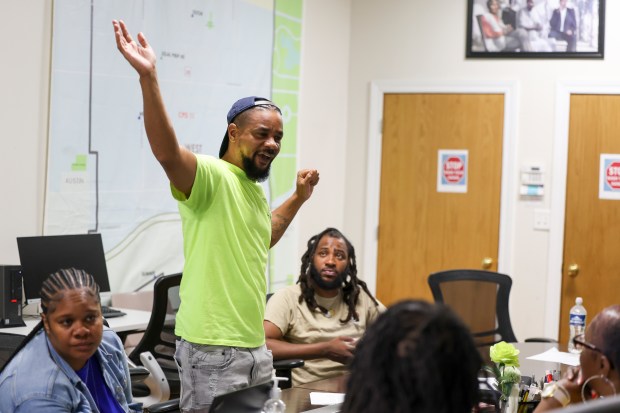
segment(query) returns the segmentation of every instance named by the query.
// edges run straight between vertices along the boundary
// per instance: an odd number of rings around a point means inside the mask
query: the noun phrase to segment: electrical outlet
[[[547,209],[534,209],[534,230],[538,230],[547,231],[550,229],[550,211]]]

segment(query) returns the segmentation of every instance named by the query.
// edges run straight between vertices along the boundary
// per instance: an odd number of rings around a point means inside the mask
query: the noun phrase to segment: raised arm
[[[284,341],[282,333],[276,325],[269,321],[264,320],[264,325],[267,346],[272,352],[274,360],[295,358],[306,359],[326,358],[340,363],[345,364],[353,357],[353,351],[355,347],[356,340],[351,337],[343,336],[327,341],[309,344],[295,344]]]
[[[165,109],[158,82],[156,68],[156,55],[143,33],[138,33],[136,42],[132,37],[123,21],[113,20],[117,48],[139,75],[143,99],[144,120],[146,132],[152,152],[157,160],[162,166],[170,181],[177,189],[189,196],[195,177],[197,161],[193,153],[179,144],[170,119]]]
[[[281,205],[272,212],[272,230],[270,247],[273,247],[280,239],[305,201],[309,199],[313,192],[314,188],[319,182],[319,174],[317,170],[304,169],[297,172],[296,185],[296,191]]]

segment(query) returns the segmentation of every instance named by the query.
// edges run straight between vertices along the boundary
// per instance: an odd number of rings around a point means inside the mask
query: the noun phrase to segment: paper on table
[[[330,405],[344,402],[344,393],[315,392],[310,392],[310,400],[312,405]]]
[[[554,347],[542,353],[528,357],[527,359],[543,361],[551,362],[555,362],[572,366],[579,366],[579,354],[570,353],[566,352],[561,352],[555,347]]]

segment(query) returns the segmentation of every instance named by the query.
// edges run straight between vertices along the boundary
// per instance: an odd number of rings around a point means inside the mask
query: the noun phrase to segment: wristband
[[[540,396],[544,399],[553,397],[563,406],[561,407],[566,407],[570,402],[570,396],[568,391],[563,386],[558,383],[554,383],[546,387]]]

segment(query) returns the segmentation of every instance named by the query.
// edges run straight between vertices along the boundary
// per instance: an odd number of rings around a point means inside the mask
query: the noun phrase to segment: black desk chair
[[[2,368],[18,347],[26,337],[24,335],[8,333],[0,332],[0,369]]]
[[[180,381],[174,357],[176,336],[174,334],[174,321],[180,302],[178,289],[181,281],[182,273],[160,277],[154,285],[154,295],[152,315],[143,337],[134,350],[130,353],[129,357],[134,363],[139,364],[140,354],[145,351],[150,351],[160,364],[170,384],[170,394],[171,400],[161,402],[145,407],[145,412],[170,413],[179,411],[178,407],[180,392]],[[287,388],[291,386],[291,368],[304,366],[304,361],[299,359],[273,361],[273,366],[278,377],[287,377],[288,381],[280,382],[280,388]],[[267,294],[267,300],[271,295]]]
[[[513,331],[510,319],[509,308],[509,297],[513,280],[507,275],[495,272],[470,269],[459,269],[437,272],[429,276],[428,281],[435,301],[447,304],[458,314],[469,327],[478,347],[487,347],[501,341],[512,342],[518,341]],[[534,337],[523,340],[527,342],[541,342],[558,343],[555,339],[540,337]],[[488,356],[487,352],[482,352],[484,359],[488,361]]]
[[[453,309],[469,327],[471,331],[477,346],[489,346],[501,341],[512,342],[517,341],[511,325],[509,310],[509,296],[512,284],[511,278],[507,275],[495,272],[479,270],[461,269],[437,272],[430,275],[428,281],[435,301],[444,303]]]
[[[129,359],[136,365],[143,365],[139,355],[145,352],[149,352],[161,368],[169,384],[171,398],[178,398],[180,394],[180,380],[177,367],[174,358],[177,338],[174,333],[176,313],[180,304],[179,293],[179,287],[182,275],[181,273],[159,277],[154,284],[154,296],[151,317],[142,338],[129,355]],[[145,390],[136,386],[135,393]]]

